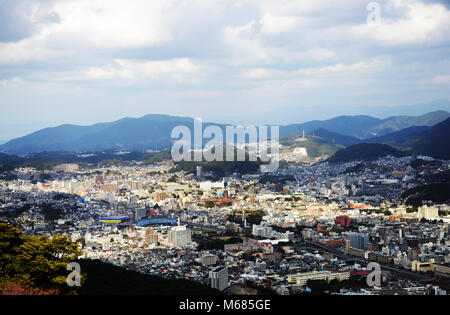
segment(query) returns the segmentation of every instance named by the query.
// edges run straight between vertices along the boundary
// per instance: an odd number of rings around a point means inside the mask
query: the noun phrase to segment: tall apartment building
[[[168,233],[168,243],[173,247],[182,247],[187,245],[191,243],[191,238],[192,234],[190,229],[189,229],[185,226],[175,226],[177,227],[172,227],[170,231]]]
[[[358,249],[366,249],[369,242],[369,239],[367,235],[362,233],[357,233],[351,232],[353,233],[347,233],[347,237],[345,237],[349,240],[350,244],[350,247]]]
[[[209,277],[211,280],[211,287],[215,289],[217,289],[221,291],[225,290],[229,285],[228,276],[228,268],[226,267],[219,267],[209,272]]]

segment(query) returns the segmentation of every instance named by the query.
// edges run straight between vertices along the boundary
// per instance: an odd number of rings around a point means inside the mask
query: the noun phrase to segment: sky
[[[412,0],[381,0],[376,2],[356,0],[126,0],[0,0],[0,142],[46,127],[68,123],[85,125],[116,120],[125,117],[138,117],[152,113],[197,117],[212,121],[223,122],[241,117],[263,116],[268,121],[272,115],[282,113],[277,123],[301,122],[311,119],[326,119],[338,114],[375,114],[391,107],[402,106],[406,115],[410,105],[431,104],[437,100],[446,103],[450,98],[450,1]]]

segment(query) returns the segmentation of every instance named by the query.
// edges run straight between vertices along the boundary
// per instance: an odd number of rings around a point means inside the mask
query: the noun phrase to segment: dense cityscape
[[[449,173],[449,162],[424,156],[391,157],[386,156],[370,162],[356,160],[344,163],[314,162],[286,166],[271,174],[231,174],[214,182],[208,178],[218,178],[198,165],[194,173],[177,171],[171,159],[143,166],[142,162],[110,163],[102,166],[70,164],[61,164],[48,171],[27,167],[18,168],[10,173],[14,178],[0,181],[0,219],[19,225],[26,234],[39,236],[68,235],[84,252],[79,258],[96,260],[166,279],[188,279],[232,295],[265,294],[291,295],[318,292],[340,295],[360,294],[371,295],[446,295],[449,289],[450,263],[449,205],[426,200],[421,204],[411,204],[402,192],[412,189],[434,175]],[[379,263],[382,271],[380,286],[368,286],[366,279],[372,270],[366,266],[371,262]],[[324,280],[333,286],[321,287]]]

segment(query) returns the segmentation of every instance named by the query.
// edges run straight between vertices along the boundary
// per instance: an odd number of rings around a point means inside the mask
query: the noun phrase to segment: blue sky
[[[19,136],[42,127],[70,123],[83,125],[154,113],[201,117],[206,120],[225,121],[267,112],[267,120],[275,110],[286,114],[276,123],[330,118],[331,114],[373,114],[373,108],[386,108],[403,105],[408,115],[408,105],[429,103],[450,98],[450,6],[447,1],[393,0],[379,1],[381,23],[372,26],[367,23],[369,1],[352,0],[316,1],[294,0],[76,0],[0,0],[0,141]]]

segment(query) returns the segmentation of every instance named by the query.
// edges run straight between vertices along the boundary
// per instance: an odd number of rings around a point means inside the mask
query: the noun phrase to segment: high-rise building
[[[175,226],[177,227],[172,227],[170,231],[168,233],[168,242],[171,246],[176,247],[182,247],[190,244],[191,242],[191,238],[192,234],[190,229],[189,229],[185,226]]]
[[[347,238],[350,242],[350,247],[358,249],[366,249],[369,242],[368,236],[367,235],[362,233],[357,233],[353,232],[351,233],[347,233]]]
[[[226,267],[219,267],[215,269],[211,271],[210,270],[209,276],[211,280],[211,287],[215,289],[217,289],[221,291],[225,290],[229,285],[228,276],[228,268]]]

